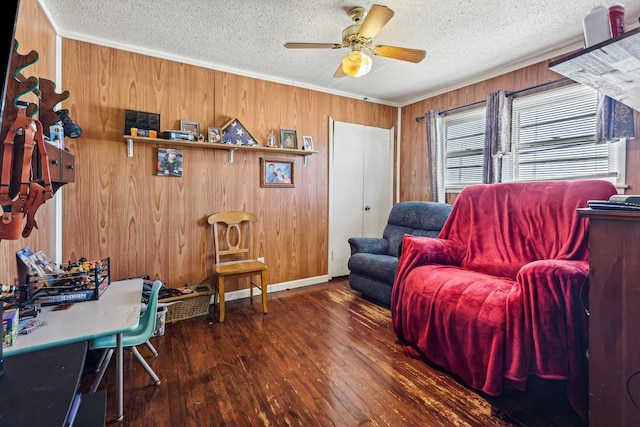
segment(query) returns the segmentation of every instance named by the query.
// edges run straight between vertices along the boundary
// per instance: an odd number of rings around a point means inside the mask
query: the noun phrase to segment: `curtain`
[[[443,166],[444,159],[440,159],[441,153],[439,139],[441,136],[441,124],[440,111],[432,110],[425,113],[424,117],[426,126],[427,157],[429,172],[428,194],[430,201],[445,202]]]
[[[511,151],[511,123],[512,97],[507,97],[506,91],[501,91],[490,93],[487,99],[485,136],[483,166],[483,183],[488,183],[501,182],[502,158]]]
[[[599,92],[596,113],[596,131],[595,138],[597,143],[616,142],[622,138],[626,138],[630,139],[635,137],[633,109],[618,101],[600,93]]]

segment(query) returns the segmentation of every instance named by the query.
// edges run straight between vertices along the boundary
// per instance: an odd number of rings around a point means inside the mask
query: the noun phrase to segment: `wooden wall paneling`
[[[197,120],[205,127],[211,125],[221,126],[230,118],[237,117],[261,143],[270,129],[291,128],[298,130],[298,136],[312,134],[316,150],[326,152],[328,121],[335,97],[311,91],[156,59],[73,41],[65,41],[64,52],[75,57],[111,59],[101,65],[100,77],[90,78],[92,71],[69,66],[67,78],[79,80],[77,90],[93,112],[80,113],[79,122],[86,122],[88,139],[78,148],[82,159],[101,159],[100,166],[78,172],[80,184],[75,194],[69,194],[69,200],[82,199],[84,193],[105,193],[126,191],[126,197],[93,203],[95,207],[76,212],[75,220],[89,225],[106,223],[100,213],[120,220],[101,227],[105,230],[99,238],[86,232],[81,241],[68,235],[68,255],[72,258],[90,252],[95,256],[124,256],[127,260],[114,260],[113,277],[143,274],[152,274],[167,280],[170,286],[180,286],[185,282],[193,283],[207,275],[210,232],[205,220],[209,214],[222,209],[245,209],[254,211],[262,217],[257,233],[264,240],[258,251],[272,267],[271,282],[284,282],[326,273],[327,211],[327,154],[311,156],[305,168],[301,158],[296,158],[296,187],[292,189],[263,189],[259,187],[259,158],[269,153],[236,152],[233,164],[229,164],[226,152],[190,148],[184,150],[185,172],[183,178],[175,179],[153,176],[153,167],[156,145],[136,145],[134,158],[126,158],[122,132],[123,108],[162,112],[162,128],[176,127],[180,119]],[[359,122],[366,122],[394,110],[356,101],[354,105]],[[90,182],[103,182],[111,191],[91,187]],[[101,125],[95,127],[91,116],[106,118]],[[385,118],[384,126],[396,119],[394,113]],[[109,96],[99,91],[96,86],[108,87]],[[104,99],[108,105],[95,104],[94,99]],[[292,157],[274,152],[275,159]],[[108,68],[111,63],[122,65],[117,69]]]
[[[403,108],[402,117],[402,131],[400,149],[400,200],[404,201],[409,200],[428,200],[429,198],[427,182],[428,184],[428,162],[427,155],[425,122],[416,122],[415,117],[423,116],[426,111],[421,104],[415,104]]]
[[[77,185],[65,195],[64,228],[80,227],[81,234],[65,234],[64,251],[69,260],[83,255],[89,258],[112,256],[112,277],[117,278],[146,274],[165,279],[170,286],[192,284],[206,277],[211,252],[209,227],[205,217],[216,211],[228,209],[248,209],[260,215],[257,252],[269,262],[272,284],[327,274],[328,149],[328,117],[387,128],[396,126],[396,108],[365,102],[201,68],[70,40],[64,40],[65,77],[84,104],[72,104],[87,136],[76,143],[79,161]],[[319,154],[309,157],[305,168],[301,157],[296,157],[296,187],[291,189],[264,189],[259,186],[259,159],[270,153],[237,152],[231,165],[225,151],[190,148],[183,150],[185,171],[182,178],[155,177],[156,145],[135,144],[133,158],[127,157],[122,135],[124,108],[161,112],[162,129],[177,127],[180,119],[200,121],[203,128],[222,125],[231,118],[238,118],[261,143],[270,129],[296,128],[299,138],[309,133]],[[273,150],[273,158],[292,158]],[[71,58],[87,58],[77,66]]]
[[[308,228],[313,226],[321,230],[328,230],[328,220],[325,207],[328,203],[328,188],[326,175],[320,175],[319,172],[329,170],[326,162],[328,126],[328,115],[322,107],[322,94],[308,90],[301,90],[301,107],[298,111],[300,132],[299,137],[301,145],[303,135],[310,135],[313,139],[314,148],[321,151],[324,155],[315,155],[307,158],[307,166],[303,166],[303,159],[299,161],[299,168],[298,181],[305,196],[299,208],[303,216],[302,227]],[[299,259],[300,267],[302,272],[308,272],[309,276],[316,276],[326,274],[326,268],[321,271],[321,266],[327,266],[328,240],[326,232],[318,233],[315,240],[305,239],[301,240],[301,251]]]
[[[16,30],[15,37],[18,42],[18,52],[24,55],[33,50],[38,52],[39,58],[36,63],[26,68],[23,73],[27,76],[34,76],[55,81],[55,53],[56,37],[54,31],[36,0],[21,0],[18,15],[18,24]],[[0,256],[2,260],[0,267],[0,283],[11,284],[22,282],[25,278],[18,278],[15,257],[15,252],[28,245],[34,251],[43,251],[51,257],[55,257],[55,244],[52,230],[55,225],[55,198],[61,197],[58,191],[54,197],[38,209],[35,216],[39,229],[34,229],[29,237],[16,240],[6,240],[0,241]],[[38,102],[34,94],[27,94],[20,99],[32,102]]]
[[[155,171],[154,164],[157,158],[150,146],[141,151],[139,146],[134,148],[134,157],[130,158],[126,156],[122,136],[124,129],[124,109],[129,109],[156,112],[155,108],[142,108],[142,106],[151,106],[154,100],[153,91],[157,86],[154,81],[152,60],[142,56],[101,50],[101,55],[109,59],[108,75],[104,79],[110,89],[116,88],[118,83],[126,83],[126,91],[116,91],[120,95],[111,100],[107,91],[100,97],[110,103],[106,107],[113,113],[108,136],[114,140],[95,144],[111,151],[104,159],[112,159],[111,184],[103,190],[111,202],[107,210],[111,224],[105,237],[109,244],[101,250],[100,257],[111,256],[112,277],[116,279],[147,274],[146,264],[154,252],[158,251],[163,254],[163,246],[156,247],[153,252],[150,247],[151,237],[147,216],[151,209],[153,195],[160,193],[161,197],[165,197],[166,188],[152,192],[155,183],[150,180]],[[160,224],[165,227],[169,226],[164,217],[160,217]],[[170,264],[171,256],[165,253],[164,262]],[[165,230],[168,240],[172,235]],[[166,248],[171,248],[171,244],[167,241]],[[121,165],[126,169],[120,173]],[[105,213],[95,212],[99,216]],[[110,248],[119,248],[116,252]],[[147,83],[143,79],[152,81]]]
[[[143,275],[149,275],[154,279],[168,280],[168,272],[171,267],[171,243],[173,231],[167,222],[171,213],[171,201],[166,199],[170,196],[172,183],[164,181],[168,177],[157,177],[158,148],[172,148],[167,145],[149,145],[137,144],[134,148],[134,155],[132,159],[134,164],[142,165],[143,176],[147,182],[144,192],[147,199],[140,216],[144,222],[145,238],[142,244],[145,255],[140,266],[126,272],[128,276]],[[135,79],[148,78],[153,87],[149,89],[149,97],[145,97],[144,102],[139,102],[121,105],[130,109],[149,112],[160,113],[160,130],[175,129],[176,125],[170,117],[176,115],[174,111],[179,105],[176,95],[173,91],[174,84],[171,79],[175,72],[170,62],[157,60],[156,58],[147,58],[149,66],[144,76],[135,75]],[[124,152],[120,152],[117,156],[123,156]],[[181,202],[175,197],[175,203]]]
[[[200,193],[208,190],[198,186],[201,181],[198,174],[202,170],[215,176],[215,170],[209,163],[211,153],[204,154],[202,149],[184,148],[183,153],[183,176],[179,178],[171,178],[151,176],[154,181],[166,179],[172,181],[164,183],[165,191],[163,217],[164,231],[156,230],[168,234],[168,258],[161,258],[160,262],[166,263],[167,267],[161,270],[171,286],[181,286],[187,283],[192,284],[206,277],[206,272],[198,269],[198,261],[201,256],[194,243],[200,241],[203,228],[197,224],[202,221],[199,207],[201,204]],[[214,84],[213,71],[206,69],[172,62],[169,67],[170,71],[168,85],[171,98],[179,100],[170,112],[166,125],[179,130],[179,120],[199,121],[204,134],[214,115],[214,102],[213,98]]]
[[[311,168],[317,167],[315,161],[317,155],[309,159],[307,167],[303,167],[303,159],[295,158],[295,189],[259,188],[260,168],[259,157],[279,159],[292,158],[273,149],[273,153],[257,153],[251,157],[251,164],[247,165],[248,174],[243,175],[252,179],[247,185],[257,187],[251,208],[260,218],[256,231],[257,252],[265,257],[270,269],[270,281],[274,283],[307,277],[308,271],[303,261],[309,253],[306,247],[307,242],[325,231],[308,219],[310,212],[306,207],[313,192],[309,192],[305,182]],[[215,109],[225,120],[236,116],[261,144],[265,142],[268,131],[273,129],[277,136],[279,129],[296,129],[299,142],[306,131],[305,123],[318,121],[314,116],[303,120],[299,118],[308,115],[306,106],[311,102],[310,91],[257,80],[249,81],[245,78],[239,76],[221,73],[221,82],[217,87],[223,87],[225,95],[216,99],[221,105]],[[301,239],[301,229],[304,233],[310,239]],[[241,116],[243,111],[251,111],[247,117]],[[254,100],[255,106],[247,105],[248,100]],[[243,153],[243,157],[247,157],[249,153]]]
[[[112,276],[116,278],[147,274],[164,279],[170,277],[179,284],[199,278],[204,274],[203,268],[193,269],[194,251],[186,248],[189,242],[199,242],[203,237],[190,226],[197,210],[189,197],[185,196],[186,188],[197,187],[202,181],[196,173],[176,179],[156,176],[157,146],[140,144],[134,147],[134,158],[128,158],[122,138],[124,109],[128,108],[161,113],[161,125],[164,130],[178,127],[180,119],[201,121],[203,128],[210,124],[213,113],[213,71],[189,66],[66,40],[64,52],[70,55],[79,55],[88,58],[104,58],[86,63],[100,64],[103,71],[97,82],[89,82],[98,70],[67,69],[70,76],[82,75],[86,85],[78,81],[78,87],[85,87],[88,92],[84,98],[104,100],[105,105],[94,105],[94,113],[88,113],[92,108],[84,108],[85,122],[89,123],[88,140],[79,149],[83,157],[97,161],[99,173],[94,176],[90,173],[80,174],[77,199],[90,199],[94,193],[104,191],[104,202],[95,204],[96,209],[83,218],[83,222],[100,224],[102,235],[96,239],[95,232],[84,236],[78,242],[71,238],[67,249],[71,258],[89,252],[98,257],[112,256]],[[204,162],[207,156],[198,155],[199,149],[184,150],[186,168],[190,171],[209,171]],[[104,122],[100,127],[94,127],[92,117],[102,117]],[[98,188],[88,183],[104,183],[106,189]],[[192,193],[208,193],[203,188]],[[185,83],[195,81],[202,83],[197,85]]]
[[[112,219],[109,209],[109,196],[108,189],[118,172],[113,170],[113,163],[105,161],[111,154],[110,146],[102,143],[109,140],[103,136],[109,132],[109,128],[114,129],[115,111],[110,111],[107,105],[101,105],[112,101],[110,94],[111,88],[103,77],[111,73],[105,68],[109,66],[109,57],[101,57],[98,51],[80,50],[78,44],[63,41],[63,58],[83,58],[83,61],[67,61],[63,71],[63,82],[70,82],[72,96],[64,103],[64,107],[70,109],[71,116],[83,128],[83,136],[75,140],[65,140],[66,145],[76,157],[76,182],[63,191],[63,229],[67,232],[63,240],[63,258],[69,260],[74,260],[84,256],[90,259],[98,259],[108,244],[108,233]],[[75,80],[68,75],[86,75],[84,79]],[[124,163],[124,169],[128,174],[128,167]]]

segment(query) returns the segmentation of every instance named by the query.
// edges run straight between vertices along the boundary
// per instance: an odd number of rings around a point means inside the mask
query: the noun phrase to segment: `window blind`
[[[479,108],[460,113],[445,116],[443,120],[443,133],[445,176],[445,191],[450,192],[458,191],[468,185],[482,183],[482,176],[485,123],[485,108]]]
[[[613,144],[595,144],[595,135],[597,92],[590,88],[582,85],[574,85],[531,95],[518,97],[513,100],[512,117],[512,141],[511,153],[503,159],[502,181],[533,181],[538,180],[600,178],[609,180],[618,185],[623,185],[625,154],[624,140]]]

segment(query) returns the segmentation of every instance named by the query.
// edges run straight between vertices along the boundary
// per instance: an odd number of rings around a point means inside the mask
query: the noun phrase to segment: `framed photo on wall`
[[[297,132],[294,130],[290,130],[280,129],[280,142],[282,148],[294,149],[298,149],[297,138]]]
[[[183,150],[166,148],[158,148],[157,155],[157,176],[181,177],[183,172]]]
[[[260,158],[260,186],[264,188],[291,188],[295,186],[294,176],[295,178],[294,169],[295,160],[281,159],[274,159]]]

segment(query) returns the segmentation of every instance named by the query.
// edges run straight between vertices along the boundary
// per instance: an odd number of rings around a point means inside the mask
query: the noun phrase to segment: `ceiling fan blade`
[[[394,16],[394,12],[386,6],[373,5],[367,14],[359,30],[360,37],[369,38],[373,38],[388,21]]]
[[[422,50],[406,48],[391,46],[381,45],[370,48],[370,51],[376,55],[415,63],[418,63],[424,59],[427,51]]]
[[[334,43],[291,43],[291,42],[284,45],[285,48],[294,49],[306,49],[310,48],[315,49],[336,49],[344,47],[342,44]]]
[[[342,67],[342,63],[341,62],[333,77],[336,78],[346,77],[347,76],[344,72]]]

